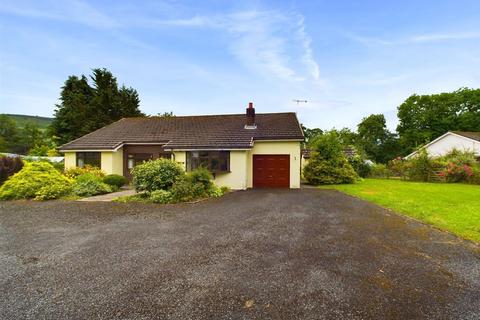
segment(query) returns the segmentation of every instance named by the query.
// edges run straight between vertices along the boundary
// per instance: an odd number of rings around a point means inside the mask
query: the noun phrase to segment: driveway
[[[89,202],[18,202],[0,203],[0,319],[52,318],[63,319],[115,318],[126,319],[448,319],[480,319],[480,251],[478,246],[360,200],[329,190],[304,189],[300,190],[257,190],[236,192],[219,199],[199,203],[172,206]]]

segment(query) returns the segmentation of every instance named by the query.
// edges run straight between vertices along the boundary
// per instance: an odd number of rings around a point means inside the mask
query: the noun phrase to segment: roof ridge
[[[123,118],[120,120],[141,119],[162,119],[183,118],[204,117],[213,117],[234,116],[245,116],[245,114],[243,113],[236,113],[234,114],[213,114],[191,115],[175,115],[170,117],[158,116],[135,117],[129,117]],[[264,113],[256,113],[256,115],[267,115],[286,114],[297,114],[294,112],[266,112]]]

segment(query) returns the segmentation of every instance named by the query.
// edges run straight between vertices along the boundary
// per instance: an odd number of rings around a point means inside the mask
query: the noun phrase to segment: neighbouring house
[[[311,157],[312,153],[312,150],[309,148],[305,148],[301,150],[302,160],[302,170],[308,162]],[[357,150],[352,146],[346,146],[343,151],[344,155],[348,158],[355,157],[357,154]],[[366,160],[369,161],[371,160]]]
[[[264,187],[299,188],[301,169],[301,143],[304,139],[303,132],[295,113],[255,113],[254,104],[250,102],[245,114],[159,117],[125,118],[63,145],[59,149],[65,156],[65,168],[80,167],[87,165],[97,166],[107,173],[123,175],[130,179],[130,171],[135,165],[151,159],[160,158],[168,158],[180,163],[188,172],[201,166],[207,167],[212,173],[216,184],[227,186],[233,189]]]
[[[470,132],[454,131],[450,131],[432,141],[421,148],[426,150],[428,154],[434,157],[442,156],[446,154],[454,149],[462,151],[466,151],[473,152],[480,161],[480,132]],[[415,151],[404,158],[408,159],[416,155],[419,151]]]

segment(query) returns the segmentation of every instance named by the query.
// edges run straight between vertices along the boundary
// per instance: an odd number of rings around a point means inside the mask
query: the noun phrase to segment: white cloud
[[[475,39],[480,38],[480,32],[463,32],[459,33],[438,33],[418,35],[413,35],[401,38],[395,39],[391,39],[387,40],[379,38],[361,36],[349,33],[343,34],[348,38],[356,42],[361,43],[365,45],[381,45],[386,46],[419,43],[439,42],[444,41],[455,41],[462,40]]]
[[[462,33],[456,33],[434,34],[430,34],[414,36],[408,39],[412,42],[434,42],[441,41],[458,40],[471,39],[480,38],[480,32],[466,32]]]
[[[320,76],[319,66],[318,65],[314,58],[313,51],[311,47],[312,42],[311,38],[307,33],[305,29],[304,17],[300,16],[298,24],[298,34],[302,45],[304,50],[303,56],[302,58],[304,63],[308,68],[312,77],[316,80],[319,80]]]
[[[243,63],[247,67],[259,73],[264,73],[264,75],[273,75],[281,79],[291,81],[300,81],[305,80],[291,66],[287,45],[288,40],[287,35],[282,33],[279,29],[279,24],[286,22],[284,16],[269,12],[249,11],[232,14],[224,20],[224,24],[229,33],[232,37],[230,43],[230,49],[233,55]]]
[[[165,19],[152,19],[146,18],[137,20],[133,23],[136,27],[151,28],[179,27],[192,28],[207,28],[226,33],[230,53],[247,68],[265,77],[272,77],[291,82],[301,82],[310,79],[318,82],[320,78],[319,64],[315,61],[312,45],[312,40],[307,33],[303,16],[296,14],[288,14],[275,10],[268,11],[254,10],[246,10],[237,12],[208,16],[196,15],[189,18]]]
[[[99,28],[115,28],[120,26],[120,24],[110,17],[97,10],[85,2],[78,0],[73,0],[71,1],[55,1],[39,2],[17,1],[8,3],[2,3],[0,6],[0,12],[33,18],[60,21],[68,21],[78,23],[92,27]]]

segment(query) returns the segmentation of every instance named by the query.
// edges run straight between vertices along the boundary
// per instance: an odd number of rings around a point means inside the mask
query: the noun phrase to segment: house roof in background
[[[452,133],[463,136],[464,137],[478,141],[480,141],[480,132],[475,132],[455,131],[451,131]]]
[[[344,155],[348,158],[354,157],[357,155],[357,151],[354,147],[350,146],[348,146],[343,149],[343,151]],[[312,154],[313,150],[309,148],[305,148],[301,150],[301,153],[304,159],[310,159]]]
[[[476,132],[456,131],[449,131],[444,134],[433,140],[420,148],[420,149],[424,149],[442,139],[446,136],[452,134],[456,135],[473,140],[480,142],[480,132]],[[418,150],[417,150],[404,157],[404,159],[408,159],[418,153]]]
[[[206,149],[210,148],[237,149],[248,149],[252,147],[255,140],[303,140],[304,136],[295,113],[260,113],[255,116],[256,129],[245,129],[246,119],[245,114],[193,116],[124,118],[61,146],[59,151],[78,150],[114,150],[125,144],[157,143],[165,145],[165,149]]]

